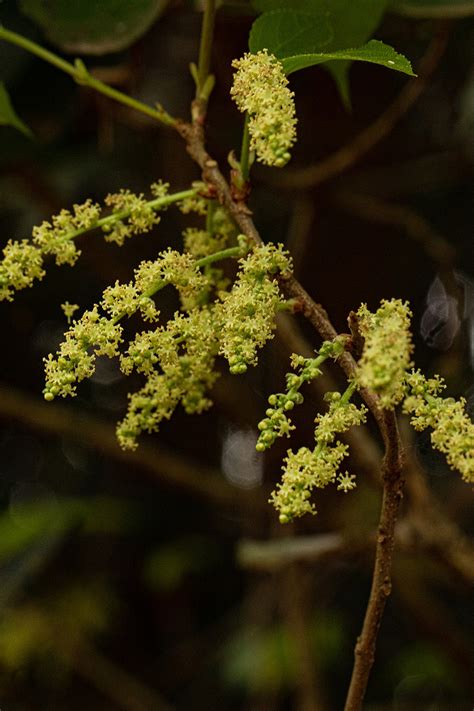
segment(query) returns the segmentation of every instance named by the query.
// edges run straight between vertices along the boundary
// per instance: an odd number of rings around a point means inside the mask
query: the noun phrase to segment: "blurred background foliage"
[[[292,709],[328,711],[342,707],[370,583],[373,536],[379,510],[379,487],[366,466],[368,451],[353,452],[359,488],[346,496],[327,491],[319,496],[319,515],[282,530],[265,499],[278,476],[286,441],[265,459],[255,453],[256,425],[265,408],[267,395],[280,389],[288,362],[289,348],[278,338],[265,350],[259,367],[244,377],[222,376],[215,389],[215,407],[199,418],[177,413],[156,437],[145,438],[136,454],[123,454],[115,443],[113,426],[126,407],[126,393],[139,384],[125,379],[114,364],[105,360],[72,402],[50,405],[42,403],[42,357],[56,348],[66,325],[59,304],[67,300],[88,308],[108,283],[129,278],[138,260],[153,257],[164,245],[179,246],[186,218],[169,210],[152,236],[137,237],[121,249],[91,234],[83,238],[81,260],[73,270],[51,266],[44,281],[0,306],[2,330],[0,403],[0,705],[3,711],[127,710]],[[300,136],[292,162],[282,173],[256,169],[251,204],[264,239],[285,241],[293,252],[299,278],[344,332],[348,312],[364,301],[373,308],[382,297],[408,298],[413,306],[417,364],[448,379],[450,393],[474,403],[474,303],[472,219],[472,130],[474,122],[473,26],[471,2],[396,0],[375,34],[411,58],[416,69],[434,46],[421,94],[390,123],[390,112],[411,79],[363,63],[351,69],[352,113],[344,108],[329,74],[317,66],[293,77]],[[0,43],[0,74],[19,116],[32,131],[32,139],[8,126],[0,130],[0,240],[29,237],[32,227],[63,207],[125,187],[142,192],[159,177],[181,190],[199,176],[178,137],[153,122],[73,84],[69,78],[14,47]],[[471,708],[473,669],[471,606],[472,562],[460,565],[453,550],[465,551],[471,493],[421,436],[406,440],[411,464],[392,594],[383,623],[365,708],[374,711],[463,711]],[[149,103],[160,101],[172,114],[187,117],[193,88],[188,66],[197,56],[200,21],[199,3],[159,0],[89,2],[10,0],[0,5],[0,22],[60,51],[90,54],[88,65],[97,76]],[[217,80],[208,118],[209,149],[221,162],[239,144],[240,118],[229,100],[232,59],[243,54],[253,14],[250,2],[223,3],[218,18],[212,61]],[[346,169],[331,173],[320,163],[374,124],[378,137],[370,151],[351,156]],[[321,395],[309,389],[293,443],[307,443]],[[296,533],[315,542],[311,556],[286,554],[285,546]],[[318,344],[302,322],[301,329],[312,348]],[[325,535],[333,535],[324,554],[317,553]],[[291,331],[296,347],[302,334]]]

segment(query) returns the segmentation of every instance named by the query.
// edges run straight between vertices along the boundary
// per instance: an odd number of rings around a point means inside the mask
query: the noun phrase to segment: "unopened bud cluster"
[[[344,338],[339,337],[333,341],[324,342],[316,358],[306,358],[300,355],[292,354],[291,359],[292,368],[298,372],[286,374],[286,383],[287,389],[285,393],[278,393],[270,395],[268,399],[269,407],[266,411],[266,417],[259,424],[260,435],[256,445],[256,450],[262,452],[270,447],[278,437],[285,436],[289,437],[291,431],[295,429],[287,413],[303,402],[304,398],[300,391],[303,384],[317,378],[322,372],[320,367],[329,357],[336,358],[344,351]]]

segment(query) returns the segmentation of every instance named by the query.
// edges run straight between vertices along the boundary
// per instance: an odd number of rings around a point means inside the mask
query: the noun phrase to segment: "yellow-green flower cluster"
[[[405,374],[411,363],[411,354],[413,349],[410,328],[411,313],[408,303],[396,299],[382,301],[380,307],[375,313],[371,313],[364,303],[357,312],[358,321],[361,333],[365,340],[362,356],[358,364],[357,381],[359,386],[368,388],[378,393],[382,407],[389,409],[394,407],[403,399]]]
[[[152,227],[160,222],[161,218],[145,198],[143,194],[136,194],[127,189],[122,189],[117,193],[107,195],[104,202],[107,207],[111,208],[113,214],[117,219],[106,222],[102,227],[106,241],[115,243],[122,246],[127,238],[150,231]]]
[[[59,395],[63,397],[76,394],[75,384],[93,375],[95,368],[95,361],[97,356],[104,355],[111,357],[118,355],[118,348],[122,334],[122,328],[112,320],[100,315],[98,307],[94,306],[92,310],[84,312],[80,319],[76,320],[65,334],[65,339],[61,344],[55,358],[51,353],[44,359],[46,384],[43,392],[46,400],[52,400]]]
[[[43,258],[41,253],[36,247],[26,240],[16,241],[9,240],[7,244],[3,249],[4,258],[0,263],[0,301],[5,300],[13,301],[13,295],[15,291],[30,287],[35,279],[42,279],[45,273],[43,269]]]
[[[59,214],[52,217],[51,222],[45,221],[40,225],[33,228],[33,241],[43,255],[54,255],[55,260],[58,265],[68,264],[73,266],[81,254],[73,240],[75,236],[94,227],[99,220],[101,209],[99,205],[88,199],[82,204],[74,204],[71,212],[65,209],[61,210]]]
[[[129,316],[139,310],[145,321],[156,321],[159,315],[152,297],[155,292],[167,284],[174,284],[181,296],[183,303],[186,307],[192,305],[205,285],[206,280],[199,270],[192,255],[166,250],[156,261],[143,261],[135,271],[135,280],[127,284],[116,283],[112,286],[106,288],[99,306],[95,305],[91,311],[86,311],[79,320],[74,321],[54,358],[51,353],[45,361],[46,385],[44,391],[45,399],[51,400],[58,395],[65,396],[75,394],[75,384],[94,373],[96,356],[103,355],[113,357],[119,354],[118,347],[121,341],[122,328],[117,322],[125,316]],[[100,315],[99,307],[108,315]]]
[[[161,282],[174,285],[180,296],[183,309],[190,310],[199,303],[201,294],[208,286],[207,280],[196,265],[196,261],[191,254],[169,249],[160,253],[158,260],[142,262],[135,271],[135,282],[138,292],[145,295],[155,290],[157,285]]]
[[[185,198],[179,201],[178,206],[181,212],[186,215],[192,213],[205,217],[208,209],[208,200],[203,195],[199,194],[199,190],[204,193],[207,191],[207,187],[205,183],[201,181],[194,181],[191,186],[198,192],[195,194]]]
[[[200,413],[212,404],[206,394],[219,375],[214,371],[214,363],[218,348],[218,330],[213,307],[205,307],[201,309],[195,309],[186,315],[178,313],[164,326],[152,331],[140,333],[130,344],[127,352],[121,359],[121,369],[128,374],[134,369],[147,375],[147,382],[141,390],[129,396],[129,405],[127,415],[117,428],[117,437],[123,449],[136,449],[136,440],[142,431],[155,432],[163,419],[169,419],[180,402],[187,414]]]
[[[465,409],[466,403],[465,399],[444,398],[438,395],[445,386],[440,378],[427,379],[418,371],[414,371],[407,376],[406,385],[408,393],[403,405],[404,411],[412,415],[411,424],[418,431],[431,428],[431,441],[434,447],[445,455],[449,465],[460,472],[464,480],[470,483],[474,482],[474,425]]]
[[[256,246],[248,256],[240,260],[240,269],[231,291],[222,294],[223,299],[220,310],[222,336],[219,352],[228,360],[231,373],[238,374],[246,372],[248,365],[255,365],[257,361],[257,349],[263,347],[267,340],[271,339],[275,328],[274,317],[276,310],[283,300],[278,284],[273,278],[276,274],[291,270],[291,259],[281,245],[266,244]]]
[[[123,190],[116,194],[107,196],[105,203],[112,210],[112,214],[102,218],[100,206],[88,199],[82,204],[75,204],[71,211],[64,209],[57,215],[33,228],[33,243],[26,240],[15,242],[10,240],[3,249],[4,258],[0,263],[0,301],[5,299],[12,300],[14,291],[31,286],[35,279],[42,279],[45,274],[43,267],[44,256],[52,255],[58,265],[68,264],[73,267],[81,253],[73,240],[85,232],[100,227],[105,235],[105,240],[123,244],[125,238],[135,234],[148,232],[160,219],[156,212],[166,209],[167,205],[194,197],[194,189],[168,195],[168,183],[156,182],[150,187],[154,200],[146,201],[142,195],[136,195],[127,190]]]
[[[233,61],[232,66],[236,69],[231,94],[241,112],[247,112],[249,122],[250,148],[255,151],[258,160],[266,165],[282,167],[290,160],[290,150],[296,139],[296,123],[294,99],[294,93],[289,90],[287,81],[281,62],[266,50],[254,54],[246,53],[243,58]]]
[[[266,411],[266,417],[259,424],[260,435],[256,445],[256,450],[262,452],[271,446],[277,438],[285,435],[289,437],[291,431],[295,429],[286,412],[293,410],[294,406],[302,403],[304,399],[300,391],[303,383],[311,381],[322,373],[320,367],[328,357],[337,358],[344,350],[344,338],[339,337],[333,341],[325,341],[320,349],[317,358],[306,358],[300,355],[292,354],[291,363],[293,369],[299,371],[298,373],[287,373],[286,378],[287,392],[269,395],[268,402],[270,406]]]
[[[343,395],[337,392],[327,393],[326,398],[330,403],[328,413],[317,415],[315,433],[316,447],[312,450],[304,446],[295,452],[289,449],[284,464],[282,481],[272,494],[270,501],[279,513],[280,523],[286,523],[307,513],[316,514],[315,506],[310,500],[313,488],[325,488],[330,483],[338,482],[337,488],[346,492],[355,487],[354,476],[344,472],[339,472],[339,467],[348,453],[348,446],[336,440],[336,435],[346,431],[351,427],[365,422],[367,409],[363,406],[358,407],[348,401],[355,388],[355,384],[351,384]]]
[[[184,250],[192,255],[196,259],[207,256],[220,250],[224,249],[227,243],[227,235],[219,233],[212,234],[206,230],[190,227],[183,232]]]

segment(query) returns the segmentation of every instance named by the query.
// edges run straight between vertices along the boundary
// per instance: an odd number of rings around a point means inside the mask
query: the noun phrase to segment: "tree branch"
[[[374,660],[378,632],[387,599],[391,592],[391,572],[395,535],[395,528],[402,496],[403,481],[402,474],[402,453],[396,418],[392,411],[386,411],[385,441],[386,451],[382,468],[382,474],[384,485],[376,548],[375,562],[369,599],[361,633],[355,646],[355,660],[345,706],[345,711],[361,711],[370,673]]]
[[[172,486],[215,505],[224,505],[237,506],[242,504],[256,507],[264,501],[254,493],[237,489],[226,482],[219,471],[201,464],[198,469],[186,459],[169,450],[165,445],[142,443],[137,451],[132,452],[121,449],[117,442],[114,427],[88,413],[82,413],[64,405],[53,403],[45,403],[22,392],[2,384],[0,388],[0,418],[8,418],[50,434],[65,436],[106,454],[114,459],[143,469],[168,486]]]

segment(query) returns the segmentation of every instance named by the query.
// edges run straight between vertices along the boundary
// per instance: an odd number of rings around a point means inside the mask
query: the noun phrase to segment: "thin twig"
[[[395,414],[382,410],[377,396],[369,390],[361,389],[361,395],[375,419],[385,445],[385,454],[382,466],[383,494],[372,586],[362,632],[356,646],[354,667],[347,699],[346,711],[356,711],[361,708],[374,658],[378,631],[386,600],[391,590],[391,580],[390,576],[394,543],[394,532],[403,488],[401,444]],[[179,123],[177,127],[187,144],[188,152],[201,168],[204,180],[208,183],[221,203],[226,207],[242,231],[256,243],[262,243],[261,238],[246,205],[235,198],[216,161],[212,159],[205,148],[203,126],[206,107],[196,101],[193,113],[195,119],[192,125]],[[338,335],[323,307],[315,302],[293,275],[281,280],[281,287],[287,297],[296,299],[303,314],[323,339],[332,340]],[[356,362],[347,351],[337,360],[349,380],[355,376]]]
[[[154,108],[116,89],[94,77],[86,68],[82,61],[78,60],[73,64],[25,37],[7,29],[0,25],[0,40],[4,40],[21,48],[33,54],[71,76],[79,84],[85,85],[114,100],[152,118],[169,127],[175,126],[175,119],[171,116],[159,105]]]
[[[376,548],[375,561],[370,594],[362,629],[355,648],[355,659],[344,711],[361,711],[370,673],[374,662],[377,637],[386,602],[391,592],[391,572],[395,535],[395,528],[402,496],[403,481],[402,474],[402,453],[396,418],[393,412],[387,411],[384,416],[386,421],[385,438],[386,451],[383,463],[382,474],[384,485]]]
[[[239,566],[245,569],[256,570],[263,572],[273,572],[288,565],[295,563],[312,563],[330,558],[332,560],[339,555],[354,554],[354,548],[344,536],[338,533],[329,533],[313,535],[284,537],[262,541],[258,540],[241,540],[237,547],[236,556]],[[367,549],[368,542],[364,542],[364,549]]]
[[[213,39],[216,9],[216,0],[206,0],[205,4],[200,43],[199,57],[197,71],[197,98],[204,98],[203,91],[210,72]]]

